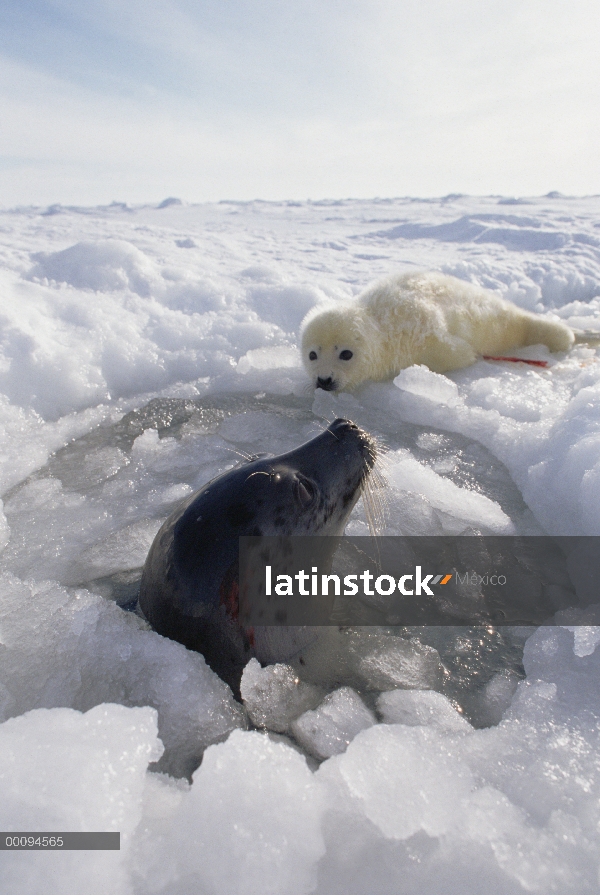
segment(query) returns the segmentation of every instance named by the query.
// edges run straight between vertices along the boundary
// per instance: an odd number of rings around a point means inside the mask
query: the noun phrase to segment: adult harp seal
[[[203,654],[210,667],[238,693],[243,667],[254,654],[251,634],[238,621],[238,543],[241,536],[341,535],[375,460],[374,442],[368,434],[346,419],[337,419],[321,434],[292,451],[276,457],[260,457],[217,477],[179,505],[159,530],[149,552],[143,571],[139,600],[140,608],[155,631]]]

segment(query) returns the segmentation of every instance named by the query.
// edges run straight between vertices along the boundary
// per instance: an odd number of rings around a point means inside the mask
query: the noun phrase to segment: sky
[[[600,4],[593,0],[86,0],[0,0],[0,205],[144,203],[175,196],[191,202],[231,199],[296,199],[441,196],[456,192],[477,195],[542,195],[552,190],[575,195],[600,194]]]

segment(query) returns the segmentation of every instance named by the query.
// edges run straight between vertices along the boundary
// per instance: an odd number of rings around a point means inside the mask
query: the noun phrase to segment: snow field
[[[386,442],[386,533],[600,534],[600,367],[595,347],[577,346],[567,358],[529,352],[551,364],[547,370],[484,361],[444,378],[416,366],[388,382],[337,396],[309,391],[296,351],[299,322],[314,303],[355,295],[372,280],[398,270],[432,268],[478,282],[529,310],[556,314],[575,327],[600,330],[600,206],[597,199],[448,199],[312,203],[229,203],[194,207],[16,210],[0,212],[0,482],[0,812],[2,829],[120,829],[121,852],[1,853],[4,891],[21,895],[41,892],[192,893],[413,893],[592,893],[600,885],[598,611],[564,614],[561,628],[538,628],[524,644],[525,680],[499,665],[483,676],[463,711],[439,691],[450,642],[433,645],[370,634],[343,658],[345,679],[299,680],[289,666],[250,663],[243,678],[244,709],[197,655],[152,633],[133,613],[122,611],[154,534],[175,503],[249,452],[282,452],[315,435],[325,420],[347,415]],[[369,532],[360,504],[347,527],[354,535]]]

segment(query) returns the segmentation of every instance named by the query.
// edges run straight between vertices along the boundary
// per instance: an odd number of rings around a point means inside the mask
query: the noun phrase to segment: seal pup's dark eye
[[[315,351],[311,351],[309,354],[309,360],[313,361],[317,359],[317,354]]]
[[[339,356],[339,359],[344,360],[346,361],[351,359],[353,356],[353,352],[349,350],[346,349],[341,352]]]
[[[298,479],[295,483],[294,492],[297,501],[303,509],[307,508],[313,501],[315,494],[315,489],[312,483],[306,479]]]

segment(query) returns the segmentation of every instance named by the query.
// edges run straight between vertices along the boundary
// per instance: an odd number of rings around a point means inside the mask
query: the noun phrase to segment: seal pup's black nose
[[[321,388],[325,390],[334,390],[335,386],[332,376],[325,378],[317,377],[317,388]]]

